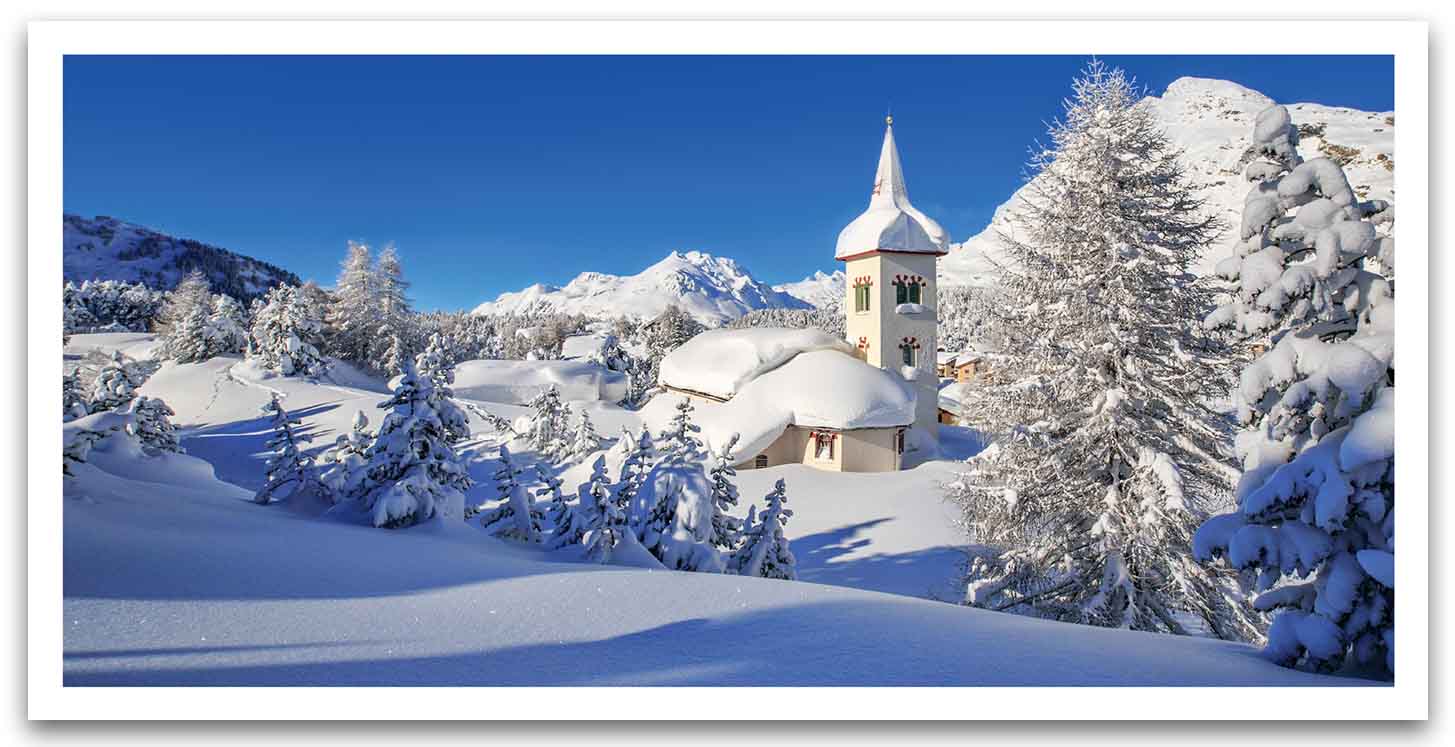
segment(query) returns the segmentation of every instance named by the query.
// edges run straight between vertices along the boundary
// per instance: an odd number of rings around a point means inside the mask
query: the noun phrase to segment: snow
[[[853,350],[847,343],[821,330],[811,328],[795,329],[760,327],[743,329],[716,329],[701,333],[668,354],[660,364],[659,379],[662,384],[725,399],[734,396],[744,384],[781,365],[802,352],[818,350],[836,350],[848,353]]]
[[[458,398],[522,405],[551,386],[556,386],[564,400],[618,402],[627,396],[627,381],[624,373],[609,370],[597,363],[581,360],[542,361],[473,360],[459,363],[455,369],[455,378],[452,388]]]
[[[64,518],[64,682],[71,685],[1328,685],[1359,683],[1277,668],[1246,645],[1068,625],[976,610],[915,597],[951,597],[961,555],[961,535],[936,486],[952,477],[957,463],[934,460],[894,474],[837,474],[791,465],[741,473],[737,482],[747,505],[784,478],[795,515],[786,528],[802,582],[651,570],[650,556],[628,550],[610,566],[573,562],[565,555],[492,539],[471,525],[433,522],[407,530],[384,530],[313,518],[288,505],[257,506],[250,499],[260,484],[266,423],[256,410],[276,391],[320,447],[349,430],[358,410],[377,412],[383,381],[361,388],[270,374],[234,357],[194,364],[165,363],[140,389],[174,407],[187,453],[148,456],[119,435],[103,440],[66,484]],[[495,449],[488,437],[462,445],[474,478],[471,501],[490,495]],[[70,350],[137,348],[150,344],[137,336],[77,335]],[[641,425],[634,414],[597,402],[591,413],[607,433]],[[964,457],[977,448],[968,430],[944,427],[942,446]],[[582,480],[590,459],[560,475],[569,487]],[[481,402],[500,416],[520,413],[514,405]],[[106,424],[81,420],[66,424],[67,432]],[[477,419],[475,434],[490,433]]]
[[[895,306],[895,313],[899,315],[911,315],[927,313],[927,307],[918,303],[902,303]]]
[[[868,208],[841,231],[836,244],[835,259],[842,260],[877,250],[942,255],[948,252],[947,234],[939,224],[914,207],[909,200],[900,161],[891,126],[887,126]]]
[[[604,318],[625,316],[637,319],[654,318],[673,303],[707,326],[718,326],[756,310],[770,308],[809,309],[811,304],[760,282],[744,267],[731,259],[697,251],[674,252],[636,275],[621,276],[598,272],[584,272],[562,287],[535,284],[517,292],[509,292],[476,307],[472,313],[524,315],[545,310]]]

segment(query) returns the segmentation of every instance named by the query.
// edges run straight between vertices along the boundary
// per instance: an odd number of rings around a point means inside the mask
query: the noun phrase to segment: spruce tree
[[[117,409],[132,401],[136,395],[136,388],[142,384],[141,376],[135,372],[130,363],[120,351],[116,351],[97,374],[93,382],[88,405],[89,412],[93,413]]]
[[[782,530],[793,513],[783,505],[787,502],[785,481],[780,478],[765,499],[767,507],[760,515],[756,511],[756,506],[752,507],[743,533],[741,545],[733,552],[728,561],[728,570],[739,575],[788,580],[797,580],[796,560]]]
[[[87,406],[87,398],[82,389],[79,378],[79,368],[63,375],[62,383],[63,417],[65,421],[73,420],[89,414],[89,410]]]
[[[452,447],[450,422],[464,417],[449,399],[447,391],[438,389],[430,379],[419,374],[413,361],[406,361],[404,372],[391,397],[379,406],[388,410],[372,443],[365,453],[366,464],[362,478],[347,496],[349,503],[335,509],[365,514],[376,527],[403,528],[437,518],[446,522],[463,520],[465,495],[473,483],[464,464]]]
[[[1063,119],[1050,126],[1051,145],[1036,153],[1031,165],[1035,172],[1017,222],[1022,233],[1004,236],[1009,252],[1001,302],[987,309],[995,326],[1011,335],[1000,370],[1007,375],[970,389],[966,408],[971,424],[994,439],[948,492],[963,508],[971,542],[992,549],[971,561],[966,601],[976,606],[1086,624],[1189,634],[1188,618],[1218,638],[1256,639],[1261,624],[1227,574],[1210,571],[1193,560],[1189,540],[1208,507],[1223,501],[1229,464],[1222,447],[1227,427],[1207,402],[1226,354],[1196,323],[1214,302],[1208,291],[1193,283],[1188,269],[1216,236],[1220,225],[1205,213],[1175,149],[1125,74],[1093,61],[1074,85]]]
[[[685,398],[677,407],[677,414],[660,436],[661,458],[652,468],[638,489],[637,502],[646,511],[638,533],[641,544],[669,569],[720,572],[723,566],[722,556],[712,545],[715,509],[712,487],[701,462],[701,442],[693,435],[701,429],[690,421],[692,406]]]
[[[584,408],[580,411],[577,424],[572,437],[569,450],[571,458],[578,459],[583,458],[601,449],[601,438],[596,432],[588,412]]]
[[[626,505],[621,499],[621,494],[612,492],[606,473],[605,455],[593,461],[591,478],[578,488],[579,506],[585,518],[585,533],[582,541],[585,546],[585,557],[593,562],[604,563],[610,559],[614,548],[622,541],[625,532],[629,531],[626,525]]]
[[[548,508],[545,514],[545,520],[550,529],[550,536],[545,542],[546,549],[557,549],[568,545],[581,544],[588,527],[587,511],[591,509],[583,502],[573,506],[563,496],[560,489],[563,480],[551,475],[539,465],[535,466],[536,471],[542,486],[537,495],[548,498]]]
[[[182,363],[197,362],[211,358],[208,339],[208,323],[212,308],[212,297],[208,280],[200,270],[194,270],[183,278],[176,288],[170,293],[162,314],[165,331],[162,337],[162,351],[165,356]]]
[[[312,376],[322,374],[327,363],[315,345],[320,341],[322,329],[317,310],[300,299],[298,289],[288,286],[279,286],[268,292],[265,302],[255,315],[250,333],[252,352],[264,366],[286,376]]]
[[[498,537],[530,543],[539,543],[541,538],[541,514],[519,480],[523,470],[515,464],[509,450],[503,445],[498,448],[501,467],[494,475],[499,505],[492,509],[479,512],[481,526],[488,532]]]
[[[616,502],[624,508],[629,523],[635,531],[639,528],[645,514],[637,500],[637,494],[651,469],[655,455],[655,446],[648,429],[644,425],[638,436],[633,437],[624,428],[623,441],[627,446],[627,450],[619,469],[616,490]]]
[[[161,399],[143,396],[136,399],[132,405],[131,418],[126,427],[128,433],[140,441],[145,452],[152,455],[162,452],[184,453],[174,426],[168,418],[176,413]]]
[[[1394,271],[1393,207],[1382,201],[1358,201],[1339,165],[1326,157],[1303,161],[1298,150],[1298,132],[1284,106],[1273,106],[1256,115],[1253,138],[1258,157],[1245,170],[1253,185],[1245,201],[1238,241],[1217,272],[1235,284],[1231,301],[1206,318],[1208,327],[1227,329],[1251,347],[1266,347],[1243,371],[1231,394],[1241,430],[1235,441],[1243,472],[1236,488],[1237,510],[1212,518],[1197,531],[1194,543],[1198,558],[1257,573],[1255,608],[1277,613],[1268,632],[1268,653],[1281,664],[1319,670],[1347,669],[1393,675],[1394,623]]]
[[[733,480],[736,476],[733,452],[739,440],[739,434],[733,433],[726,444],[714,455],[715,461],[709,473],[712,490],[713,507],[711,544],[723,550],[731,550],[739,544],[742,523],[727,512],[737,508],[739,495],[738,490]]]
[[[269,419],[272,432],[264,446],[271,453],[265,463],[266,483],[254,496],[255,502],[263,505],[305,494],[315,486],[312,458],[302,452],[302,446],[311,440],[311,436],[295,431],[302,423],[284,409],[278,397],[275,393],[268,403],[263,406],[262,411]]]
[[[570,443],[568,435],[570,408],[561,401],[558,389],[553,384],[530,401],[527,405],[532,411],[531,425],[527,434],[530,446],[543,458],[554,459],[569,451]]]

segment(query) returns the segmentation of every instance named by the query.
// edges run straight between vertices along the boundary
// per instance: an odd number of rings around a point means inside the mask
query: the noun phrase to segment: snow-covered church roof
[[[915,416],[915,394],[911,385],[894,372],[878,369],[853,356],[851,347],[829,334],[813,329],[750,328],[709,330],[668,354],[660,365],[659,382],[673,388],[728,398],[726,402],[697,403],[693,421],[703,428],[704,440],[718,448],[735,432],[740,436],[737,454],[750,457],[770,445],[789,425],[840,430],[911,425]],[[668,393],[649,402],[642,415],[653,427],[666,423],[681,397]]]
[[[837,243],[835,259],[844,260],[877,251],[944,255],[948,253],[947,233],[939,224],[915,208],[909,200],[892,128],[892,118],[888,118],[874,186],[868,208],[840,232]]]

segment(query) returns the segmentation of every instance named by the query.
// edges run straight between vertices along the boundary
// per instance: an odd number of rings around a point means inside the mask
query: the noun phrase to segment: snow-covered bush
[[[317,485],[312,458],[302,452],[302,446],[311,441],[311,437],[296,430],[302,423],[284,409],[276,393],[260,410],[268,417],[271,433],[264,446],[269,453],[265,466],[266,478],[264,486],[255,494],[254,501],[263,505],[306,495],[315,490]]]
[[[1208,327],[1227,329],[1248,342],[1268,347],[1244,368],[1232,396],[1242,430],[1235,440],[1243,471],[1236,489],[1237,511],[1212,518],[1199,529],[1194,540],[1198,558],[1257,572],[1257,609],[1277,612],[1268,635],[1268,652],[1281,663],[1317,669],[1393,667],[1394,435],[1394,243],[1387,231],[1394,208],[1383,201],[1357,202],[1339,165],[1325,158],[1301,161],[1296,132],[1284,107],[1274,106],[1258,114],[1252,136],[1260,157],[1245,172],[1253,185],[1245,203],[1240,234],[1232,255],[1218,266],[1218,273],[1235,284],[1233,300],[1206,317]]]
[[[767,508],[759,515],[755,506],[751,508],[743,532],[741,545],[733,552],[728,561],[728,570],[739,575],[790,580],[797,580],[796,561],[782,529],[793,512],[783,506],[787,502],[785,481],[779,478],[772,491],[765,498]]]
[[[161,399],[143,396],[137,398],[132,404],[130,421],[126,427],[128,434],[138,439],[147,454],[152,455],[161,452],[184,453],[174,427],[169,418],[176,413]]]
[[[638,534],[641,544],[669,569],[715,572],[723,571],[723,559],[712,543],[716,507],[713,490],[702,464],[701,443],[693,434],[701,429],[690,421],[691,403],[684,397],[671,423],[660,435],[661,459],[654,465],[637,491],[636,502],[646,510]]]
[[[947,490],[962,507],[971,542],[991,549],[971,560],[966,602],[980,607],[1088,624],[1176,633],[1207,632],[1224,639],[1256,639],[1260,623],[1226,573],[1208,569],[1192,559],[1190,537],[1208,508],[1222,502],[1231,466],[1222,446],[1227,427],[1206,400],[1221,384],[1216,372],[1226,353],[1198,324],[1214,299],[1191,279],[1189,267],[1217,235],[1219,224],[1205,213],[1178,155],[1125,74],[1094,61],[1076,82],[1063,120],[1050,128],[1051,145],[1035,155],[1017,234],[1003,236],[1010,255],[1000,302],[982,307],[993,326],[1009,335],[1000,377],[967,390],[965,408],[970,423],[994,441]]]
[[[479,511],[481,526],[488,532],[498,537],[536,544],[541,540],[541,526],[542,516],[527,491],[518,480],[524,470],[515,464],[508,448],[502,445],[499,449],[499,460],[502,466],[494,475],[499,503],[494,509]]]
[[[251,350],[264,366],[285,376],[311,376],[321,374],[327,363],[315,345],[320,341],[323,329],[317,308],[302,299],[298,289],[288,286],[279,286],[268,293],[265,302],[255,314],[250,334],[252,342]]]
[[[447,390],[438,389],[430,379],[419,374],[413,361],[406,361],[404,372],[391,397],[379,406],[388,410],[373,442],[365,452],[364,474],[346,495],[346,502],[332,509],[337,512],[366,515],[376,527],[402,528],[437,518],[446,521],[463,521],[465,493],[473,483],[463,463],[452,447],[451,422],[464,416],[448,398]]]

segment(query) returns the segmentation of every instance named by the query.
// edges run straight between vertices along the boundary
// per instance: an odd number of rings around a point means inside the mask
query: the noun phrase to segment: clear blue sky
[[[110,215],[262,258],[330,285],[348,239],[397,244],[419,308],[464,308],[535,281],[561,284],[583,270],[633,274],[673,249],[699,249],[736,258],[766,282],[796,280],[818,269],[831,270],[836,233],[866,205],[887,106],[892,108],[911,197],[960,241],[982,228],[997,205],[1021,183],[1027,147],[1041,135],[1086,57],[72,57],[64,67],[64,201],[67,212]],[[1154,94],[1183,75],[1230,79],[1286,102],[1305,101],[1377,111],[1394,109],[1392,57],[1171,57],[1103,57],[1130,72]]]

